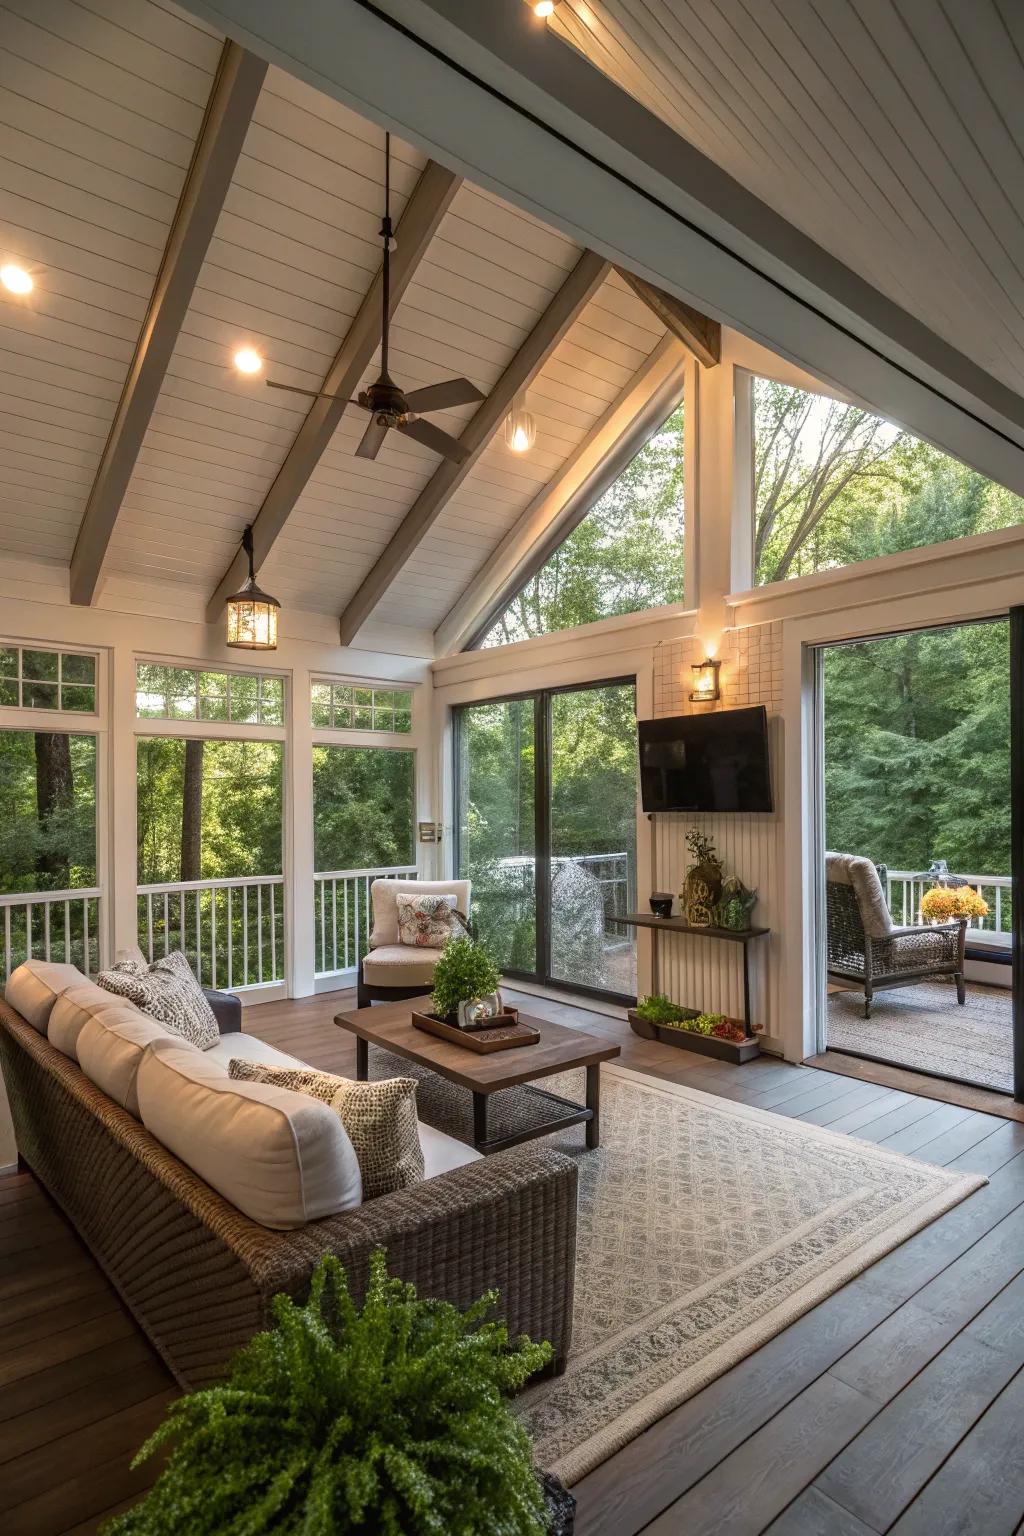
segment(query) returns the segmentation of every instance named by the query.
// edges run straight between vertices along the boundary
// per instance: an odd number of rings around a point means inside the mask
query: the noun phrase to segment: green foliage
[[[276,874],[282,871],[282,795],[283,745],[278,742],[243,740],[205,741],[202,768],[202,839],[200,879]],[[177,881],[180,877],[182,819],[185,767],[185,740],[178,737],[139,738],[137,747],[138,857],[140,884]]]
[[[417,1299],[414,1287],[388,1277],[384,1253],[373,1254],[367,1298],[360,1313],[351,1300],[343,1268],[333,1255],[320,1260],[305,1307],[282,1295],[273,1299],[274,1328],[255,1336],[236,1356],[228,1383],[189,1394],[172,1405],[164,1423],[138,1454],[137,1464],[168,1441],[174,1446],[166,1469],[144,1501],[106,1526],[107,1536],[278,1536],[477,1536],[544,1536],[545,1519],[528,1436],[503,1399],[551,1359],[550,1345],[522,1340],[511,1349],[505,1325],[483,1321],[496,1296],[490,1292],[464,1314],[447,1303]]]
[[[497,990],[501,980],[500,972],[484,945],[468,937],[459,937],[448,940],[435,966],[433,982],[432,1005],[435,1012],[442,1019],[455,1014],[460,1003],[488,996]]]
[[[694,828],[686,835],[686,845],[696,865],[701,866],[709,866],[720,871],[723,867],[721,859],[717,852],[713,839]]]
[[[415,863],[414,832],[415,800],[415,753],[407,749],[318,745],[313,748],[314,854],[316,871],[400,866]]]
[[[755,572],[758,583],[767,583],[1024,522],[1024,500],[969,467],[859,407],[761,378],[754,380],[755,444]]]
[[[667,1026],[682,1022],[690,1017],[688,1011],[671,1002],[665,994],[655,994],[644,998],[638,1003],[636,1011],[641,1018],[654,1025]]]
[[[96,883],[96,737],[87,734],[67,736],[71,775],[70,781],[47,814],[40,814],[37,751],[37,737],[53,739],[59,733],[7,730],[0,732],[0,893],[11,893],[93,887]]]
[[[825,659],[825,739],[826,839],[830,850],[860,854],[895,869],[924,870],[934,857],[947,859],[951,871],[1008,875],[1010,850],[1009,704],[1009,627],[1002,621],[902,635],[828,650]]]
[[[500,645],[606,618],[683,600],[683,409],[681,405],[650,440],[539,572],[516,597],[482,642],[484,646]]]

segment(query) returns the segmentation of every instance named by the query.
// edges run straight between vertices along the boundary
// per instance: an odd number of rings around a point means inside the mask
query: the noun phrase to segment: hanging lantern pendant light
[[[526,408],[526,395],[524,390],[516,396],[513,406],[505,420],[504,437],[507,448],[516,453],[528,452],[534,445],[536,440],[536,425],[535,418]]]
[[[273,650],[277,648],[279,601],[261,590],[255,581],[252,528],[247,526],[242,537],[242,548],[248,558],[249,573],[246,583],[239,591],[227,599],[227,630],[226,643],[231,647],[249,650]]]

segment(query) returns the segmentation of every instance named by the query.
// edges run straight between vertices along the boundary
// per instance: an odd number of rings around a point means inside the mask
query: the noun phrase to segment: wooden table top
[[[620,1046],[574,1029],[520,1013],[520,1019],[536,1028],[542,1038],[535,1044],[481,1055],[412,1026],[410,1009],[426,1012],[431,1008],[428,996],[419,999],[373,1006],[335,1016],[334,1023],[371,1043],[433,1070],[448,1079],[478,1093],[488,1093],[526,1083],[576,1067],[590,1066],[620,1056]]]

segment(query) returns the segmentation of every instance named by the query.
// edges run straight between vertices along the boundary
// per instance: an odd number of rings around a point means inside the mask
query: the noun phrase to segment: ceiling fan
[[[380,234],[383,239],[381,372],[377,380],[348,403],[356,404],[370,414],[371,419],[356,450],[356,455],[371,460],[376,458],[390,429],[396,430],[454,462],[464,462],[469,452],[459,441],[430,422],[420,419],[420,413],[480,402],[485,398],[467,378],[454,378],[405,392],[393,381],[388,373],[390,312],[390,254],[395,245],[390,214],[390,133],[385,135],[385,207]],[[344,397],[267,380],[268,387],[316,398],[339,399]]]

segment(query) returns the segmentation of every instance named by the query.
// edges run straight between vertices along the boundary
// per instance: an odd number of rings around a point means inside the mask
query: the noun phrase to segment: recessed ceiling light
[[[9,263],[0,268],[0,281],[7,290],[18,295],[24,295],[32,291],[33,281],[30,275],[16,264]]]
[[[533,7],[534,14],[540,18],[546,18],[551,16],[555,11],[556,0],[535,0]]]
[[[251,347],[242,347],[234,356],[235,367],[244,374],[255,374],[261,371],[263,365],[261,356]]]

